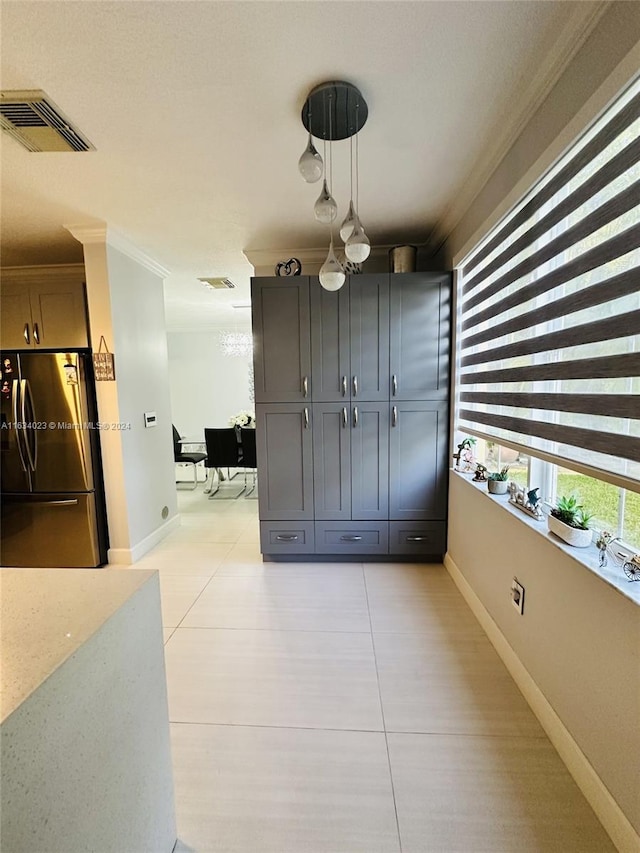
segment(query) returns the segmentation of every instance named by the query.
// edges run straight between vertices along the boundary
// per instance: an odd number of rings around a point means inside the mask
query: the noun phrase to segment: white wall
[[[162,278],[114,247],[107,245],[107,258],[112,314],[119,414],[119,421],[131,424],[131,429],[122,430],[122,454],[130,546],[132,551],[167,521],[162,516],[163,508],[168,507],[168,520],[177,513],[168,375],[168,363]],[[158,426],[148,429],[144,427],[144,412],[156,411]]]
[[[637,605],[553,544],[460,476],[452,473],[450,486],[448,558],[453,561],[525,668],[631,824],[640,834],[640,726],[640,613]],[[514,576],[525,586],[525,608],[522,616],[511,606],[510,585]]]
[[[230,416],[245,408],[253,411],[254,406],[249,397],[249,372],[251,357],[230,357],[222,354],[219,344],[220,330],[211,329],[205,332],[171,332],[167,333],[169,365],[169,380],[172,418],[180,434],[190,438],[203,438],[204,427],[226,427]],[[233,331],[251,331],[248,325]]]

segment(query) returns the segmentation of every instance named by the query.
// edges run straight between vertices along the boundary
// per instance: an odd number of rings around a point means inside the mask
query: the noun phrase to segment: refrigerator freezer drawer
[[[3,495],[1,510],[0,564],[4,566],[46,568],[72,568],[95,567],[101,564],[97,536],[95,497],[93,493],[59,494]]]

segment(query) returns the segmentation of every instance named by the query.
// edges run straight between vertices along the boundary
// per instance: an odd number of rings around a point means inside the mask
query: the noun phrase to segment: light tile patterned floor
[[[160,569],[179,834],[177,853],[516,853],[604,853],[615,850],[443,567],[402,564],[262,564],[258,547],[257,501],[208,501],[200,490],[178,493],[183,525],[134,567]]]

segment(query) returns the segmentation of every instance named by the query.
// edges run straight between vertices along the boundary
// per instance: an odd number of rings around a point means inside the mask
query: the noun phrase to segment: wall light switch
[[[521,615],[523,614],[525,589],[518,581],[517,578],[514,577],[511,587],[511,597],[513,606]]]
[[[145,428],[155,427],[157,424],[157,419],[156,412],[144,412],[144,420]]]

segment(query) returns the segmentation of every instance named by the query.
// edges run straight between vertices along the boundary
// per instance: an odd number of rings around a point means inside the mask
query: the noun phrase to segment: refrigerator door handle
[[[28,380],[23,379],[21,382],[21,398],[20,405],[21,411],[22,429],[27,457],[31,470],[35,472],[37,461],[37,431],[34,426],[36,418],[33,402],[33,398]],[[26,425],[31,423],[31,429]]]
[[[20,392],[20,384],[18,380],[13,380],[12,385],[12,407],[13,423],[16,443],[21,464],[25,473],[28,471],[21,442],[21,429],[18,428],[18,411]]]

